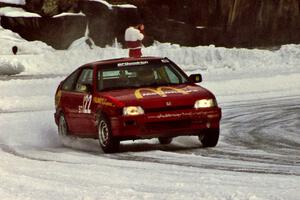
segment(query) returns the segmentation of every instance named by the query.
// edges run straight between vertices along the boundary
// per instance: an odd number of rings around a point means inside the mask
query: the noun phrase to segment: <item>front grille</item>
[[[179,129],[188,128],[190,127],[192,123],[191,120],[172,120],[172,121],[154,122],[149,122],[145,124],[145,128],[147,129],[156,131],[157,130],[166,130]]]
[[[184,110],[189,109],[193,109],[193,106],[187,105],[189,106],[168,106],[156,108],[148,108],[144,109],[145,113],[155,113],[159,112],[172,111]]]

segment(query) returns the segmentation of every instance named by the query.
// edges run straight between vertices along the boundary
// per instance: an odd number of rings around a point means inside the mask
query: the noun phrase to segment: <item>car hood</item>
[[[141,106],[145,109],[157,108],[172,107],[193,107],[196,100],[214,98],[214,95],[206,89],[202,87],[195,84],[184,84],[180,85],[165,86],[153,87],[146,87],[130,89],[114,90],[108,92],[104,92],[101,94],[117,101],[122,102],[123,105],[128,106]]]

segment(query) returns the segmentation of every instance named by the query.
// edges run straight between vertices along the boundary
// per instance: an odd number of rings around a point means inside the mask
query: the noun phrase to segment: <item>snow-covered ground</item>
[[[210,46],[192,48],[175,45],[158,43],[142,50],[145,56],[159,56],[168,57],[180,65],[188,73],[202,73],[204,80],[202,85],[214,92],[223,111],[220,142],[216,148],[202,149],[196,137],[179,137],[170,145],[165,146],[159,145],[155,139],[143,141],[130,141],[122,143],[120,153],[109,155],[103,154],[96,140],[58,137],[53,117],[54,109],[54,92],[60,81],[68,74],[82,64],[98,60],[127,56],[127,49],[121,49],[117,43],[114,47],[101,48],[94,46],[92,50],[84,43],[85,37],[77,41],[66,51],[57,51],[41,42],[27,42],[15,34],[0,27],[0,158],[0,199],[78,199],[82,200],[101,199],[169,199],[238,200],[300,200],[300,100],[300,45],[292,44],[282,46],[279,50],[237,49],[229,49]],[[15,56],[11,52],[11,46],[19,46],[19,52]]]
[[[25,0],[0,0],[0,2],[12,4],[16,4],[25,5]]]

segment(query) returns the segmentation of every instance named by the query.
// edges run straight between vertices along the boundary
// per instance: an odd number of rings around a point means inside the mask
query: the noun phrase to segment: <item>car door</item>
[[[68,104],[68,124],[73,133],[77,135],[86,136],[95,131],[92,112],[91,113],[92,99],[92,93],[91,88],[92,90],[93,76],[93,69],[88,67],[81,69],[78,79],[75,83],[73,91],[70,91],[67,98]],[[89,89],[87,89],[87,85]]]

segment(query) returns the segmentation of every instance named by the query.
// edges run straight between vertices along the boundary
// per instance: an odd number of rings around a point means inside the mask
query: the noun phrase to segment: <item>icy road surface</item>
[[[169,145],[165,146],[158,144],[157,140],[133,141],[122,142],[120,153],[107,155],[100,150],[97,140],[70,138],[59,138],[53,119],[53,96],[46,95],[51,91],[55,91],[55,87],[63,77],[35,77],[30,78],[22,76],[18,78],[4,78],[0,82],[3,96],[0,101],[1,106],[0,115],[0,154],[1,158],[0,169],[0,199],[184,199],[252,199],[285,199],[298,200],[300,196],[300,153],[300,140],[299,136],[300,122],[300,109],[298,92],[292,95],[280,95],[275,91],[271,94],[256,98],[260,93],[251,93],[252,99],[244,100],[244,94],[221,96],[219,102],[223,110],[220,141],[216,148],[202,148],[197,137],[178,137]],[[35,89],[35,85],[40,85],[39,90]],[[12,92],[11,88],[18,88]]]

